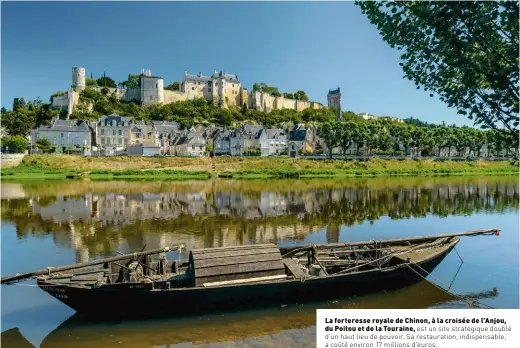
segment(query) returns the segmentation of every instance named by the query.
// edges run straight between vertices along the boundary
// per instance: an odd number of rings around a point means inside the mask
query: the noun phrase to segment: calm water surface
[[[464,260],[462,266],[456,253],[449,254],[428,279],[457,293],[471,296],[488,305],[499,308],[519,308],[519,225],[519,185],[516,177],[455,178],[406,178],[319,180],[160,182],[142,182],[46,181],[2,184],[1,209],[1,270],[3,275],[84,261],[94,257],[111,256],[117,251],[124,252],[182,244],[188,249],[270,242],[283,245],[381,239],[455,232],[486,228],[501,228],[500,236],[463,237],[456,249]],[[156,320],[103,323],[87,323],[73,311],[34,286],[34,280],[16,285],[2,286],[1,318],[3,347],[315,347],[315,309],[320,308],[414,308],[465,307],[463,302],[426,281],[401,290],[325,302],[241,312]],[[168,258],[187,257],[187,252],[180,255],[171,252]]]

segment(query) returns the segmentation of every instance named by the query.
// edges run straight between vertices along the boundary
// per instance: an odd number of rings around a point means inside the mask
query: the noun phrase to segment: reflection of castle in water
[[[456,214],[470,214],[477,211],[502,212],[518,207],[518,184],[512,183],[477,181],[472,183],[444,184],[405,187],[401,186],[375,188],[365,185],[335,188],[321,188],[280,192],[275,191],[219,190],[214,186],[210,189],[206,186],[191,188],[189,192],[141,193],[96,193],[96,189],[83,194],[24,198],[3,197],[2,202],[6,210],[2,212],[2,218],[13,221],[21,238],[28,233],[52,233],[57,244],[70,245],[77,251],[78,262],[84,260],[90,256],[113,253],[115,249],[137,250],[146,244],[148,249],[183,243],[188,249],[243,244],[251,242],[280,242],[286,240],[304,240],[308,234],[325,228],[327,242],[338,242],[341,226],[376,220],[380,217],[405,218],[430,214],[441,216]]]

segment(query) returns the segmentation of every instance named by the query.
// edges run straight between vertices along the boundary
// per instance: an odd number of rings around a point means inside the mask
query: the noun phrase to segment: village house
[[[204,156],[206,152],[206,143],[204,138],[201,133],[191,131],[186,134],[178,136],[170,140],[170,144],[168,149],[168,153],[176,156],[183,157],[195,157]]]
[[[220,155],[229,155],[230,153],[230,132],[228,131],[221,131],[223,132],[218,132],[214,140],[214,148],[215,154]]]
[[[247,123],[241,127],[230,133],[230,154],[233,156],[238,156],[256,154],[256,153],[260,154],[260,137],[263,129],[263,125],[255,125]]]
[[[287,145],[289,157],[296,157],[304,152],[312,152],[312,147],[308,143],[308,132],[304,125],[300,124],[289,131],[289,137]]]
[[[150,144],[157,145],[156,136],[156,132],[153,125],[148,125],[142,120],[138,123],[134,123],[131,129],[130,136],[130,144]]]
[[[95,124],[96,144],[100,152],[102,151],[104,155],[111,156],[123,151],[128,145],[132,144],[131,139],[131,130],[135,122],[133,118],[129,117],[124,117],[114,113],[107,116],[103,116],[98,119]]]
[[[55,147],[55,153],[80,153],[84,155],[90,155],[91,153],[94,137],[94,132],[88,121],[78,120],[63,120],[56,117],[51,120],[50,125],[43,125],[30,131],[30,136],[31,152],[37,152],[38,151],[34,144],[40,139],[47,139],[51,145]]]
[[[180,123],[169,121],[152,121],[154,127],[156,143],[160,148],[162,154],[166,154],[170,139],[174,137],[179,131],[180,127]]]
[[[263,129],[260,138],[260,142],[261,156],[279,155],[286,152],[288,137],[286,131],[282,129],[276,128],[271,129]]]

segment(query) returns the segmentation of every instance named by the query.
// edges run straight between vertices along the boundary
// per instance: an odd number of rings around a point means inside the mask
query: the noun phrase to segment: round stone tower
[[[85,89],[86,84],[85,83],[85,74],[86,76],[85,68],[81,67],[73,67],[72,70],[72,88],[76,88],[77,91],[81,91]]]

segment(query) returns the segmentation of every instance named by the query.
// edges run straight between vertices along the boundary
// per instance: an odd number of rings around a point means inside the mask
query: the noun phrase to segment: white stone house
[[[30,131],[30,143],[32,152],[38,151],[34,144],[40,139],[47,139],[51,145],[55,147],[56,153],[80,153],[86,155],[90,155],[93,143],[93,130],[88,121],[78,120],[62,120],[55,117],[51,121],[51,125],[43,125]]]
[[[268,156],[273,155],[280,154],[285,152],[287,148],[288,135],[286,131],[282,129],[276,128],[271,129],[263,129],[260,139],[261,156]]]

